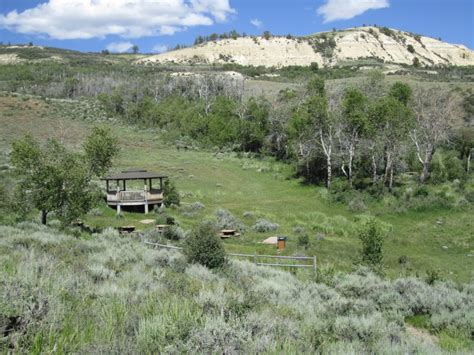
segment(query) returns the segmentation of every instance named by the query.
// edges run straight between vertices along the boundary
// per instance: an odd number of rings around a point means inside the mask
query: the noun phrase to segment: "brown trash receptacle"
[[[286,245],[287,238],[285,237],[278,237],[277,242],[277,248],[278,250],[282,250],[285,249]]]

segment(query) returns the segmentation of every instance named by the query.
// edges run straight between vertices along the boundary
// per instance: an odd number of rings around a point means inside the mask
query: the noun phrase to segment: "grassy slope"
[[[451,283],[440,283],[430,286],[422,281],[410,278],[390,282],[365,272],[327,277],[328,285],[314,279],[302,279],[276,269],[257,267],[253,264],[231,261],[224,269],[212,271],[198,265],[189,265],[175,251],[149,249],[137,239],[119,235],[110,229],[88,238],[77,238],[34,223],[23,223],[14,227],[0,226],[0,329],[3,335],[0,339],[0,353],[77,353],[84,354],[109,353],[144,354],[167,353],[233,353],[285,354],[318,352],[336,354],[358,353],[411,354],[438,354],[441,349],[447,351],[472,351],[472,343],[469,339],[469,317],[473,311],[472,285],[459,290]],[[420,328],[428,328],[433,334],[405,326],[405,319]]]
[[[110,125],[120,139],[122,152],[117,163],[118,167],[142,167],[168,174],[175,180],[180,191],[185,192],[184,204],[200,201],[207,207],[194,217],[186,217],[179,211],[172,211],[184,228],[189,228],[205,216],[211,216],[217,207],[226,208],[246,223],[248,230],[241,238],[226,241],[226,249],[234,251],[268,253],[275,253],[274,248],[257,243],[274,234],[290,236],[286,254],[298,253],[318,256],[321,264],[332,264],[341,269],[350,269],[358,255],[359,243],[354,234],[358,217],[343,206],[326,202],[324,189],[303,185],[290,177],[290,167],[271,161],[259,161],[251,159],[240,159],[228,155],[217,157],[210,153],[192,151],[180,152],[163,144],[155,131]],[[386,262],[390,276],[418,271],[423,276],[426,270],[439,269],[443,277],[461,281],[472,279],[474,267],[473,250],[473,229],[472,211],[432,211],[428,213],[386,214],[377,214],[377,206],[373,206],[371,213],[376,214],[391,229],[386,244]],[[2,127],[0,139],[1,149],[6,152],[13,139],[25,133],[30,133],[42,139],[54,136],[77,147],[88,130],[88,123],[80,120],[67,120],[48,103],[34,99],[25,100],[17,97],[0,97],[0,114]],[[146,228],[139,221],[145,217],[141,214],[125,213],[125,219],[116,219],[114,211],[103,206],[103,215],[98,217],[87,216],[88,223],[102,227],[133,224],[140,228]],[[259,216],[279,224],[280,228],[274,233],[257,234],[250,229]],[[310,234],[312,245],[308,251],[298,249],[293,228],[297,225],[303,225]],[[400,255],[408,256],[408,262],[404,267],[397,264]],[[242,217],[243,211],[252,211],[256,216],[248,219]],[[6,159],[5,153],[1,158],[3,164]]]

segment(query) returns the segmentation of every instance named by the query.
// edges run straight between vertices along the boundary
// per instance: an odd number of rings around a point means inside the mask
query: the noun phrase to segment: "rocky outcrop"
[[[320,33],[304,37],[290,38],[273,36],[267,39],[260,37],[246,37],[213,41],[191,47],[151,56],[140,59],[135,63],[142,64],[169,63],[188,64],[217,64],[234,63],[242,65],[273,67],[278,68],[293,65],[307,66],[314,62],[321,66],[333,66],[341,63],[370,58],[387,63],[412,65],[414,61],[418,61],[421,65],[453,65],[457,66],[474,65],[474,52],[462,45],[449,44],[433,38],[411,34],[407,32],[377,27],[360,27],[340,31]]]

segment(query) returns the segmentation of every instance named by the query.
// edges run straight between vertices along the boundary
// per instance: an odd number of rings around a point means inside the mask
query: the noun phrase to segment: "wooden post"
[[[126,189],[126,180],[123,180],[123,191],[127,190]]]
[[[121,206],[119,202],[117,205],[117,215],[120,215],[121,211]]]
[[[316,276],[317,266],[317,261],[316,256],[313,256],[313,271]]]
[[[163,180],[160,176],[160,190],[163,190]]]
[[[108,193],[109,189],[109,180],[106,180],[106,190]]]
[[[47,223],[47,214],[48,214],[46,210],[41,210],[41,223],[44,225],[48,224]]]
[[[148,202],[147,197],[148,192],[147,179],[144,179],[144,194],[145,204],[144,208],[145,210],[145,214],[148,214],[149,210]]]

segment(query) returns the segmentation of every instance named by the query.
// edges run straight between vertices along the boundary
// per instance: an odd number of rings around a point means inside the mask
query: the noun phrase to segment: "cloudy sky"
[[[275,34],[304,35],[334,28],[344,28],[372,24],[406,30],[442,39],[452,43],[461,43],[474,50],[474,0],[0,0],[0,41],[4,43],[26,43],[31,41],[36,44],[61,47],[86,51],[99,51],[106,48],[114,52],[127,52],[135,43],[143,53],[161,52],[178,44],[192,44],[196,36],[235,30],[249,34],[261,34],[265,29]]]

